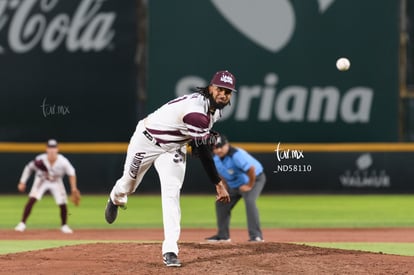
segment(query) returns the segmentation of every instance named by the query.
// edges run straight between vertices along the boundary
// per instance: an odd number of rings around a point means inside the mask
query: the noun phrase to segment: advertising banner
[[[408,165],[401,166],[400,163],[406,163],[408,159],[412,158],[413,152],[361,152],[304,153],[303,159],[291,159],[278,161],[277,158],[273,159],[273,166],[268,166],[271,174],[268,189],[276,191],[318,193],[330,192],[335,193],[395,193],[414,192],[414,186],[409,179],[413,176],[413,172]],[[262,159],[269,165],[271,162],[271,155],[267,155]]]
[[[275,152],[263,153],[250,153],[263,164],[267,179],[263,193],[304,193],[361,194],[380,193],[384,194],[399,193],[414,193],[414,185],[411,179],[414,178],[414,151],[406,152],[372,152],[368,151],[352,152],[310,152],[299,150],[282,144],[278,152],[275,144]],[[64,153],[76,168],[80,190],[85,193],[101,193],[108,194],[118,178],[122,175],[123,165],[125,157],[124,153],[113,154],[95,153],[86,154]],[[0,177],[4,183],[0,193],[16,193],[16,186],[25,164],[37,155],[33,153],[1,153],[0,158],[0,165],[8,169],[0,169]],[[210,181],[198,158],[188,155],[186,174],[182,189],[182,193],[202,193],[215,194],[215,187]],[[138,188],[137,193],[152,193],[160,191],[160,184],[158,175],[154,167],[151,167]],[[32,179],[27,184],[32,185]]]
[[[206,86],[216,71],[227,69],[235,75],[238,92],[233,95],[231,106],[224,111],[221,121],[215,124],[216,130],[223,132],[233,141],[252,142],[345,142],[396,141],[398,137],[398,85],[399,1],[320,0],[298,1],[279,0],[265,1],[237,0],[216,0],[200,1],[182,0],[160,1],[149,1],[149,102],[147,110],[152,110],[174,97],[189,93],[197,86]],[[336,67],[336,60],[341,57],[349,58],[351,65],[348,71],[339,71]]]
[[[411,180],[414,176],[414,172],[412,168],[414,152],[377,152],[364,151],[346,152],[308,152],[279,144],[275,146],[274,153],[252,153],[263,165],[267,178],[267,182],[263,192],[270,193],[274,192],[299,193],[367,194],[376,193],[387,194],[414,193],[414,185]],[[183,190],[196,192],[204,188],[209,183],[205,173],[198,161],[190,158]]]
[[[136,6],[135,1],[97,0],[24,0],[18,1],[0,0],[0,141],[44,141],[52,136],[60,141],[127,141],[136,124],[136,81],[137,73],[134,62],[137,41]]]

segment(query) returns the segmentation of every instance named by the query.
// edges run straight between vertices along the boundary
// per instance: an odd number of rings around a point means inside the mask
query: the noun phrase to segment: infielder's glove
[[[77,190],[75,190],[71,192],[71,196],[70,198],[72,202],[75,206],[79,206],[81,198],[81,196],[80,191],[76,189]]]
[[[36,168],[42,171],[47,172],[48,170],[46,166],[42,160],[40,159],[36,159],[35,161],[34,159],[34,164]]]

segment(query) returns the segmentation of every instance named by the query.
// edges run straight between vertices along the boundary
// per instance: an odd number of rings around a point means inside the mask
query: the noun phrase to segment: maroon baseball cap
[[[212,79],[210,83],[210,85],[214,85],[220,87],[229,89],[235,92],[236,90],[235,88],[236,80],[233,74],[226,70],[222,71],[220,71],[216,72]]]

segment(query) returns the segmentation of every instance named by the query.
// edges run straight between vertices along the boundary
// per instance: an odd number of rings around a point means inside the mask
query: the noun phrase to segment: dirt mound
[[[161,253],[161,243],[102,243],[86,244],[4,255],[0,256],[1,274],[163,274],[323,274],[414,274],[414,262],[412,257],[397,256],[346,250],[319,248],[296,244],[268,242],[260,243],[197,243],[189,242],[180,244],[180,258],[183,264],[180,268],[165,267],[162,262]]]

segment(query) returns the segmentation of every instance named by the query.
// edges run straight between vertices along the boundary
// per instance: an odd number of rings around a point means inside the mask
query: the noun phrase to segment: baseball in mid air
[[[350,67],[350,63],[349,59],[345,58],[346,57],[343,57],[339,58],[336,62],[336,66],[338,70],[343,71],[347,71]]]

